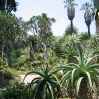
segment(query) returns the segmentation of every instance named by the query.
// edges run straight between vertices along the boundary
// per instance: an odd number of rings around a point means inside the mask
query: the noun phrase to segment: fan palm
[[[71,33],[72,35],[73,27],[73,20],[75,16],[75,10],[74,6],[78,4],[75,4],[74,2],[74,0],[65,0],[64,3],[68,4],[63,7],[67,7],[67,12],[68,18],[71,22]]]
[[[98,89],[99,75],[99,71],[97,69],[99,66],[99,64],[91,64],[93,59],[96,57],[97,57],[97,55],[89,58],[88,57],[87,53],[86,55],[83,54],[82,49],[79,44],[79,57],[77,58],[78,62],[78,64],[76,63],[77,64],[73,63],[70,63],[65,66],[60,66],[59,68],[63,69],[65,72],[65,73],[60,82],[63,84],[65,83],[63,82],[67,82],[66,85],[67,89],[71,89],[69,90],[72,92],[71,90],[74,89],[76,89],[76,92],[75,90],[77,97],[77,99],[88,99],[87,96],[87,95],[89,92],[91,97],[92,96],[92,92],[96,89],[94,88]]]
[[[95,15],[96,27],[96,32],[99,36],[99,7],[95,9]]]
[[[96,33],[99,34],[99,0],[90,0],[92,1],[94,6],[93,15],[95,15],[96,27]]]
[[[87,2],[84,4],[83,3],[80,10],[85,10],[85,12],[84,16],[85,22],[88,28],[88,35],[90,38],[90,30],[91,18],[92,14],[91,16],[90,8],[93,6]]]

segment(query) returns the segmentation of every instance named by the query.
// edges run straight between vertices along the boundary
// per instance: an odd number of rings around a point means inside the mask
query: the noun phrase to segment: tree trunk
[[[98,36],[99,34],[99,20],[97,15],[99,14],[97,12],[95,17],[96,25],[96,32]],[[99,0],[93,0],[94,8],[94,9],[97,8],[99,8]],[[99,9],[98,9],[98,10],[99,10]]]
[[[88,29],[88,38],[90,38],[90,25],[87,25]]]
[[[96,32],[98,36],[99,34],[99,19],[96,19]]]
[[[11,65],[11,60],[10,47],[10,43],[8,42],[7,41],[5,45],[6,47],[6,65],[10,67]]]
[[[46,45],[44,45],[44,52],[43,50],[44,54],[44,61],[47,61],[48,59],[48,55]]]
[[[71,23],[71,36],[73,33],[73,21],[71,20],[70,19]]]
[[[88,99],[88,95],[87,97],[88,93],[88,88],[87,83],[85,79],[84,78],[81,82],[80,87],[78,94],[77,99]],[[89,99],[90,99],[90,98],[89,97]]]

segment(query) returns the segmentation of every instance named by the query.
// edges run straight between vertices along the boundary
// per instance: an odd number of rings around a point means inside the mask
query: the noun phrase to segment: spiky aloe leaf
[[[88,81],[90,87],[90,91],[92,95],[92,91],[93,87],[92,84],[91,77],[89,72],[85,72],[87,75],[88,79],[89,83]]]
[[[79,46],[79,64],[82,68],[83,67],[84,61],[84,57],[82,52],[83,52],[80,45]]]
[[[66,67],[70,67],[68,66],[75,68],[73,67],[78,68],[79,66],[79,65],[74,63],[70,63],[66,65]]]
[[[95,87],[96,86],[95,88],[98,90],[99,86],[98,87],[99,83],[98,85],[99,79],[99,78],[95,76],[92,77]]]
[[[53,86],[50,84],[52,83],[46,82],[48,84],[49,90],[51,93],[52,98],[50,99],[54,99],[54,95]]]
[[[40,75],[41,77],[45,77],[43,74],[37,71],[32,71],[28,73],[25,75],[23,82],[27,76],[32,73],[34,73]]]
[[[77,68],[74,68],[72,71],[71,77],[72,85],[73,86],[74,75],[76,74],[74,74]]]
[[[63,84],[65,80],[66,81],[69,77],[70,80],[71,75],[71,71],[69,71],[65,74],[63,74],[65,75],[61,78],[60,83]]]
[[[47,89],[47,85],[46,83],[43,87],[43,92],[42,96],[43,94],[42,98],[45,99],[46,99]]]
[[[81,82],[84,77],[80,77],[77,82],[76,91],[77,89],[77,96],[80,88],[80,86]]]
[[[39,81],[35,87],[32,93],[33,97],[33,99],[37,99],[36,98],[37,93],[38,95],[39,87],[44,80],[39,80]]]
[[[52,75],[55,79],[55,83],[57,80],[57,84],[61,85],[60,84],[59,80],[56,75],[52,74]]]
[[[93,59],[99,56],[99,55],[95,55],[95,56],[91,58],[86,62],[85,67],[88,66],[89,66],[89,65]]]
[[[64,66],[58,66],[55,68],[59,68],[63,70],[64,69],[71,69],[75,68],[70,65],[66,65]]]
[[[86,70],[90,70],[99,68],[99,64],[94,64],[89,66],[88,67],[87,65]]]

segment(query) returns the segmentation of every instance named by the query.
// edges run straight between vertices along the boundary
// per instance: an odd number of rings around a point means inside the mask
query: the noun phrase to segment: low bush
[[[5,90],[4,89],[1,93],[0,91],[0,99],[31,99],[31,93],[30,89],[28,90],[27,91],[27,87],[22,83],[15,82],[14,84],[9,87]]]

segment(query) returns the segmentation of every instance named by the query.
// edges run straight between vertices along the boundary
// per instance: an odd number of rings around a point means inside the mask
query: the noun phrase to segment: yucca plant
[[[26,74],[25,78],[24,79],[28,76],[27,75],[32,74],[30,73],[35,73],[35,74],[40,76],[38,77],[37,77],[31,81],[32,82],[28,85],[30,86],[34,86],[34,88],[32,92],[32,99],[57,99],[59,88],[59,82],[58,84],[59,81],[57,77],[55,75],[56,72],[57,74],[58,70],[56,70],[52,67],[49,68],[47,65],[46,68],[43,68],[39,67],[39,71],[34,71],[33,69],[33,71]]]
[[[99,64],[92,64],[92,60],[99,55],[96,55],[92,57],[88,57],[87,53],[85,56],[80,45],[79,46],[79,57],[77,58],[78,62],[76,64],[74,63],[70,63],[65,66],[59,66],[61,67],[57,66],[57,67],[64,70],[65,72],[64,71],[64,76],[62,78],[60,82],[61,82],[63,85],[65,81],[66,82],[65,84],[67,89],[71,89],[69,91],[69,93],[73,93],[72,90],[76,92],[75,93],[77,97],[77,99],[88,99],[87,95],[90,94],[91,98],[92,96],[93,90],[94,92],[96,88],[98,90],[99,75],[99,71],[96,69],[99,68]]]

